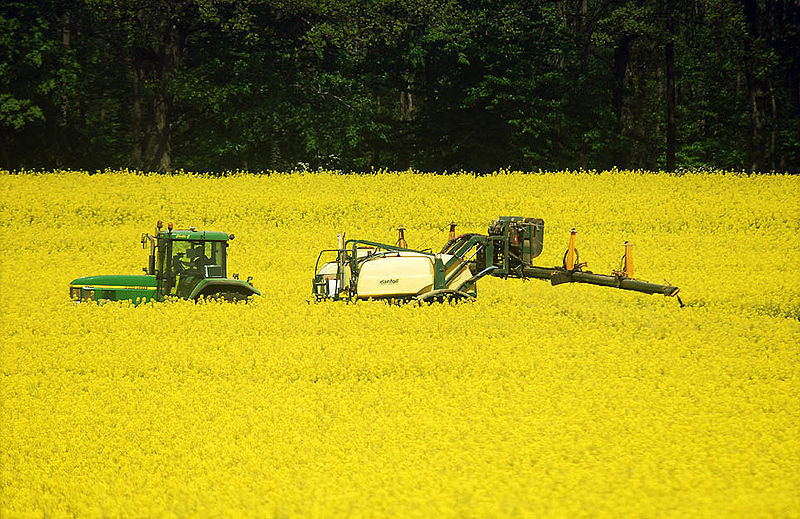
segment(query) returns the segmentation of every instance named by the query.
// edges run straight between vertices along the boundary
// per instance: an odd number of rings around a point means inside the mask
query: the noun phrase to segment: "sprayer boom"
[[[477,293],[476,282],[488,274],[495,277],[549,280],[553,286],[565,283],[584,283],[650,294],[676,296],[679,290],[676,286],[655,284],[633,278],[632,244],[626,241],[622,268],[609,274],[597,274],[582,269],[587,265],[579,261],[576,245],[576,230],[572,229],[562,267],[549,268],[536,266],[531,262],[542,252],[544,223],[541,218],[499,217],[491,223],[486,234],[469,233],[456,236],[454,222],[450,223],[449,240],[439,253],[408,248],[403,227],[398,227],[398,240],[395,245],[359,240],[348,240],[339,244],[339,249],[322,252],[316,266],[313,292],[317,299],[342,299],[389,298],[393,299],[474,298]],[[324,253],[336,254],[336,259],[319,265]]]

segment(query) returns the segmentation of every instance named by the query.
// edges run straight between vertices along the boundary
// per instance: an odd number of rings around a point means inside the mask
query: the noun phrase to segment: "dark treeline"
[[[0,166],[8,168],[86,168],[124,167],[162,171],[178,169],[201,171],[325,168],[361,171],[374,168],[489,171],[506,166],[526,170],[573,168],[718,168],[761,171],[797,171],[800,164],[800,3],[796,0],[637,0],[129,0],[5,0],[0,7]]]

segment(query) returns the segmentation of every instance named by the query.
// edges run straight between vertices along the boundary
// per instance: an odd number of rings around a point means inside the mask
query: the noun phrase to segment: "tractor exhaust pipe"
[[[156,249],[155,237],[149,234],[143,234],[141,240],[144,249],[145,245],[148,240],[150,244],[150,252],[148,260],[148,267],[144,269],[146,274],[151,275],[155,275],[155,247]]]

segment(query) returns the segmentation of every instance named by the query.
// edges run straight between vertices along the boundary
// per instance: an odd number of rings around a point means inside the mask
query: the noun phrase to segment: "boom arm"
[[[659,294],[667,296],[676,296],[679,291],[679,287],[658,284],[632,279],[632,260],[630,256],[630,246],[626,241],[626,268],[622,271],[615,271],[612,275],[600,274],[582,270],[583,264],[575,262],[576,254],[574,249],[575,237],[574,229],[570,237],[570,245],[565,258],[572,258],[572,265],[559,267],[547,268],[532,265],[532,258],[538,256],[542,249],[543,221],[538,219],[523,219],[519,217],[502,217],[493,222],[489,229],[489,235],[465,234],[448,241],[442,252],[454,255],[468,262],[472,259],[463,257],[474,247],[478,246],[476,265],[477,270],[496,277],[549,280],[553,286],[565,283],[583,283],[616,288],[650,294]],[[490,267],[494,267],[489,271],[485,270]]]
[[[623,274],[613,275],[596,274],[591,272],[578,270],[570,271],[564,268],[547,268],[532,266],[527,266],[522,269],[523,278],[532,278],[546,280],[550,280],[552,285],[556,285],[564,283],[584,283],[628,290],[650,294],[661,294],[667,296],[676,296],[680,288],[670,285],[661,285],[629,278]]]

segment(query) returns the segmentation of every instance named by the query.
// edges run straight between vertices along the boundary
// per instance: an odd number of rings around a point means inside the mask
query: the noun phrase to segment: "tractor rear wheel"
[[[206,294],[203,296],[208,300],[214,300],[219,301],[232,302],[247,301],[247,296],[240,292],[227,290],[223,291]]]

